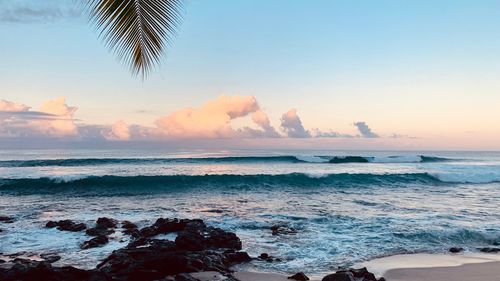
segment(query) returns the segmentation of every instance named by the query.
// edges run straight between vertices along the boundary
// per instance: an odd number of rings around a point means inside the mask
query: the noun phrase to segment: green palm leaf
[[[181,21],[181,12],[183,0],[87,0],[86,6],[93,24],[100,32],[100,36],[105,40],[106,44],[125,64],[129,65],[134,76],[140,75],[144,79],[154,67],[158,65],[165,49],[165,44],[171,44],[172,40]]]

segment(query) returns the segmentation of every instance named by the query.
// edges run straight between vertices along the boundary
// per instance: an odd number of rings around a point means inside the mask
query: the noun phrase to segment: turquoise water
[[[500,152],[424,152],[336,151],[267,151],[261,150],[223,151],[95,150],[47,150],[19,151],[0,151],[0,214],[16,216],[16,223],[0,225],[0,252],[9,253],[23,251],[60,253],[64,258],[58,263],[92,267],[113,250],[126,245],[128,238],[117,234],[106,247],[82,251],[77,246],[88,237],[81,233],[68,233],[42,227],[47,220],[69,218],[90,223],[101,215],[136,221],[141,225],[151,224],[157,217],[177,217],[202,218],[213,224],[236,232],[242,238],[245,249],[255,256],[265,251],[284,260],[276,263],[255,262],[251,265],[261,270],[287,272],[302,270],[315,273],[385,255],[414,252],[445,252],[450,246],[461,246],[471,251],[500,242]],[[277,224],[296,229],[296,234],[272,236],[270,227]]]

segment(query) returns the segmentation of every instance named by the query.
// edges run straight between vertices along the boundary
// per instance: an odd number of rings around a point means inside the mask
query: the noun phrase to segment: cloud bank
[[[253,96],[223,96],[210,100],[198,107],[187,107],[156,118],[151,126],[144,126],[128,123],[120,119],[112,124],[87,124],[75,118],[78,111],[77,107],[68,105],[65,97],[59,97],[45,102],[36,109],[28,105],[0,99],[0,138],[25,138],[29,139],[44,138],[66,140],[123,141],[156,141],[182,139],[243,139],[266,138],[374,138],[380,137],[364,122],[356,122],[352,124],[359,130],[359,135],[341,133],[332,130],[306,129],[296,109],[292,108],[281,115],[279,130],[274,127],[268,115]]]

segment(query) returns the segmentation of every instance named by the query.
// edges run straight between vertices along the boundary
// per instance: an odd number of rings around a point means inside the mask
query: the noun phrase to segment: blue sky
[[[291,108],[296,108],[305,127],[356,134],[355,122],[364,121],[384,136],[395,134],[420,138],[426,147],[443,146],[453,140],[465,148],[495,147],[500,139],[500,114],[497,109],[500,104],[500,83],[497,76],[500,69],[500,1],[395,1],[359,1],[239,0],[187,1],[183,24],[161,67],[145,81],[131,77],[129,72],[100,41],[84,16],[76,16],[79,7],[73,5],[73,1],[48,1],[43,4],[33,0],[0,0],[0,35],[2,39],[0,46],[0,99],[26,104],[36,108],[45,101],[64,95],[68,104],[79,108],[75,116],[82,123],[107,125],[121,119],[130,124],[150,126],[160,117],[185,107],[197,107],[223,94],[255,97],[275,128],[280,128],[280,117]],[[26,13],[27,6],[40,14]]]

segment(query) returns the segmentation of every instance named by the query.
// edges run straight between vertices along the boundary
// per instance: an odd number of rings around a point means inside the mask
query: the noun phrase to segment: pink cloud
[[[176,111],[164,117],[159,118],[155,123],[160,132],[167,136],[177,138],[231,138],[239,136],[242,130],[236,130],[231,127],[231,121],[237,118],[244,117],[251,115],[253,122],[264,130],[258,133],[263,133],[269,131],[274,131],[270,124],[267,116],[260,108],[255,97],[249,96],[221,96],[216,99],[207,102],[199,108],[187,108]],[[249,133],[250,130],[243,130]]]
[[[112,125],[110,129],[103,132],[104,137],[108,140],[117,140],[122,141],[129,140],[131,135],[129,127],[129,125],[122,120],[119,120]]]

